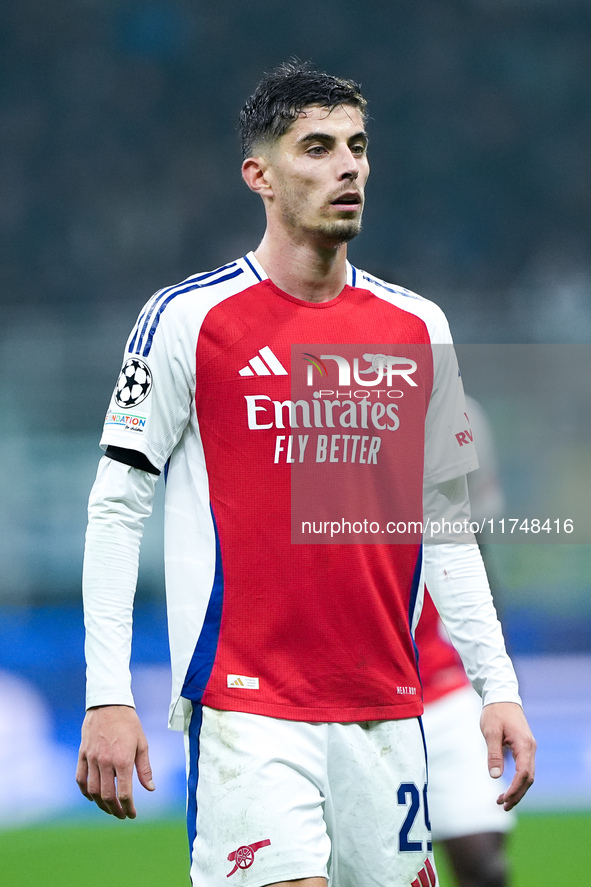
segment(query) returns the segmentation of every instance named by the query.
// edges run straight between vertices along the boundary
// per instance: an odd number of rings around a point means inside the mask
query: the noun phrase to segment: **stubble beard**
[[[319,226],[312,230],[318,239],[331,244],[337,245],[349,242],[359,234],[362,228],[361,217],[357,219],[351,220],[339,220],[338,222],[328,223]]]
[[[362,228],[361,213],[356,219],[321,220],[314,224],[303,224],[297,213],[288,211],[284,212],[284,220],[294,231],[299,229],[303,234],[325,247],[337,247],[354,239],[360,232]]]
[[[327,219],[320,218],[317,222],[307,224],[302,219],[302,202],[299,194],[293,188],[286,188],[282,195],[283,201],[283,218],[286,225],[294,231],[298,230],[324,247],[332,248],[348,242],[355,238],[360,232],[362,228],[362,212],[355,218]]]

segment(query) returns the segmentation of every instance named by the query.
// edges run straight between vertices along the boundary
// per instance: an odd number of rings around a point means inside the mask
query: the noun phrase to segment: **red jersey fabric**
[[[290,399],[290,375],[237,378],[237,373],[264,342],[286,369],[291,366],[291,346],[297,342],[328,342],[336,348],[342,342],[430,343],[425,323],[414,315],[378,301],[366,290],[348,287],[334,301],[310,304],[284,294],[267,280],[212,308],[202,325],[196,349],[196,402],[208,473],[211,505],[217,528],[223,568],[223,612],[215,661],[202,701],[210,707],[243,710],[278,717],[307,720],[356,720],[414,716],[422,710],[408,615],[416,597],[420,571],[420,545],[371,546],[361,545],[292,545],[290,523],[290,463],[274,463],[276,427],[248,429],[244,399],[260,393],[280,403]],[[256,690],[228,688],[228,673],[256,678],[267,699],[255,699]],[[274,421],[274,412],[265,408],[256,416],[261,427]],[[405,627],[394,632],[391,625]]]

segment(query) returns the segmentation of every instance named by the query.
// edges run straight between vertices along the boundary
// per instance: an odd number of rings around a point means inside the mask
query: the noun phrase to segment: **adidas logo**
[[[419,871],[418,876],[411,884],[411,887],[436,887],[437,879],[435,872],[428,858],[426,859],[423,868]]]
[[[229,674],[227,676],[227,687],[230,688],[252,689],[259,690],[259,677],[251,677],[243,675]]]
[[[259,353],[249,360],[249,364],[239,371],[239,375],[244,376],[285,375],[289,375],[287,371],[276,356],[268,346],[259,349]]]

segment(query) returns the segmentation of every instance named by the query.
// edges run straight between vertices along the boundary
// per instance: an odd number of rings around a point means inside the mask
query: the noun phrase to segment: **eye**
[[[321,156],[328,152],[327,150],[322,144],[311,146],[306,153],[307,153],[313,156]]]
[[[361,143],[352,146],[351,151],[354,155],[359,156],[363,156],[366,152],[366,145]]]

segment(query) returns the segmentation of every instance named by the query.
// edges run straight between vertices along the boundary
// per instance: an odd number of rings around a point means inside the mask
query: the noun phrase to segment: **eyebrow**
[[[312,142],[317,141],[329,144],[334,144],[335,140],[334,136],[330,134],[321,132],[313,132],[302,137],[298,142],[298,144],[306,145]],[[348,145],[349,143],[361,141],[367,146],[368,142],[368,137],[366,132],[362,130],[350,137],[347,141]]]

